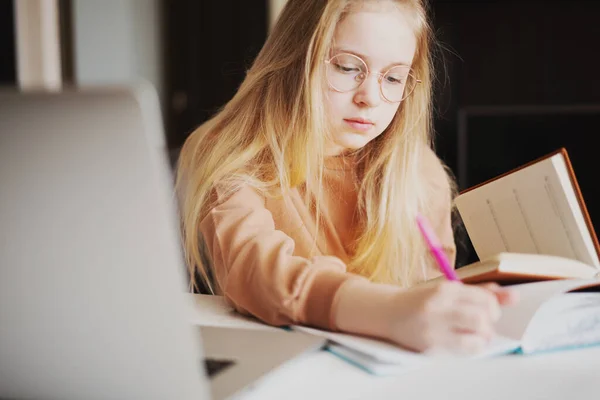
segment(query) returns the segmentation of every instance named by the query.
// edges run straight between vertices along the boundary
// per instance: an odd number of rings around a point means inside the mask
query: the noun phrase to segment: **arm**
[[[500,315],[499,306],[515,303],[514,293],[494,285],[487,285],[482,287],[463,285],[452,282],[445,282],[405,289],[390,285],[383,285],[360,281],[351,281],[343,284],[335,298],[335,325],[341,330],[391,340],[411,349],[422,351],[438,347],[470,352],[476,351],[485,346],[494,333],[493,325]],[[450,180],[441,162],[428,147],[424,159],[425,175],[432,190],[432,199],[429,211],[434,227],[450,260],[454,265],[456,250],[451,223],[451,205],[452,197]],[[428,276],[432,277],[440,274],[433,258],[428,268]]]
[[[331,311],[336,293],[343,283],[350,280],[362,280],[363,278],[347,273],[345,264],[336,257],[318,256],[310,259],[294,256],[294,241],[284,233],[275,229],[272,214],[264,207],[264,198],[250,187],[243,187],[211,210],[201,223],[201,230],[212,260],[215,277],[223,293],[238,311],[251,314],[272,325],[303,324],[329,329],[335,329]]]
[[[409,289],[403,289],[395,286],[378,284],[362,281],[348,281],[342,286],[336,296],[335,323],[339,330],[380,338],[397,343],[406,348],[418,351],[439,350],[469,353],[474,353],[485,348],[494,335],[494,325],[501,316],[500,306],[515,304],[517,300],[516,293],[510,289],[500,287],[495,284],[487,284],[479,286],[465,285],[457,282],[443,281],[434,285],[413,287]]]
[[[223,293],[239,312],[251,314],[272,325],[302,324],[383,338],[417,350],[424,350],[436,345],[455,347],[480,346],[490,334],[493,319],[497,312],[498,300],[485,289],[445,283],[436,286],[406,290],[390,285],[375,284],[345,271],[345,265],[335,257],[321,256],[310,259],[294,256],[294,241],[282,232],[275,229],[271,214],[264,206],[264,199],[253,190],[245,187],[211,210],[200,225],[211,257],[216,278]]]

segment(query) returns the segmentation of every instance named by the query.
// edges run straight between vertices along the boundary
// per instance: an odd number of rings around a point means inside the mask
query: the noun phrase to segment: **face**
[[[389,3],[386,7],[360,9],[347,15],[337,26],[331,57],[339,55],[336,59],[343,60],[335,65],[325,64],[328,69],[337,68],[338,74],[347,73],[359,73],[360,60],[349,56],[341,56],[342,52],[360,57],[366,63],[369,73],[363,81],[363,75],[356,78],[363,82],[357,87],[349,90],[332,87],[330,78],[326,100],[328,120],[331,131],[332,142],[327,144],[327,155],[338,155],[350,150],[360,149],[383,132],[391,122],[401,102],[390,102],[381,94],[380,81],[385,85],[397,84],[396,79],[403,79],[402,72],[406,73],[413,60],[416,48],[415,36],[403,12]],[[391,93],[395,89],[385,86],[384,93]],[[386,78],[382,75],[390,70]]]

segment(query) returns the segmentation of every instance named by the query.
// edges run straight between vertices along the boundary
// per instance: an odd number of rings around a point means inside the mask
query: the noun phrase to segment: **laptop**
[[[179,239],[172,179],[156,93],[149,84],[131,86],[65,90],[58,93],[0,91],[0,398],[105,399],[221,399],[242,394],[256,386],[282,363],[321,347],[323,340],[300,332],[275,331],[271,332],[194,327],[188,322],[185,303],[187,283]]]

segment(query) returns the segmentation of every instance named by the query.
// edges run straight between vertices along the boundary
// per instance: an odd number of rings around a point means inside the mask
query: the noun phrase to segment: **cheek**
[[[333,91],[329,91],[326,96],[325,102],[326,110],[330,120],[337,119],[341,116],[343,116],[345,112],[352,103],[352,96],[348,93],[341,93]]]
[[[382,124],[384,127],[384,129],[387,128],[393,119],[399,108],[400,103],[389,104],[391,103],[385,103],[387,104],[382,104],[382,108],[380,116]]]

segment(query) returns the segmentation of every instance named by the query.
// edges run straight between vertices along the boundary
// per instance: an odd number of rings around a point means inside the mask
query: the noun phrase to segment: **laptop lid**
[[[185,284],[163,136],[158,101],[152,88],[143,85],[132,88],[83,89],[54,93],[20,93],[8,89],[0,93],[0,398],[114,399],[200,399],[209,397],[198,333],[187,323],[183,304]]]

